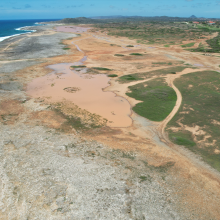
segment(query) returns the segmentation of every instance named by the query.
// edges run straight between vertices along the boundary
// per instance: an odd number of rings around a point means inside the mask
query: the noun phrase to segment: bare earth
[[[106,73],[120,76],[138,72],[149,71],[164,68],[150,65],[154,62],[168,62],[183,61],[198,67],[196,71],[211,70],[219,71],[219,57],[208,57],[198,53],[192,53],[175,46],[169,48],[155,47],[149,47],[141,44],[133,48],[126,49],[126,45],[137,43],[126,38],[110,37],[100,32],[91,33],[89,27],[64,27],[58,26],[55,31],[52,27],[39,27],[39,31],[20,38],[15,38],[2,42],[0,56],[0,176],[0,219],[55,219],[59,220],[64,219],[170,219],[220,219],[220,177],[219,173],[200,160],[197,156],[181,147],[170,143],[165,132],[165,127],[181,106],[182,95],[173,83],[174,79],[190,72],[196,72],[191,67],[175,74],[169,74],[166,79],[168,83],[175,91],[177,95],[176,105],[168,117],[163,121],[159,123],[152,122],[134,113],[131,109],[138,101],[126,96],[127,88],[143,81],[121,84],[114,78],[107,77]],[[82,131],[71,125],[68,120],[76,116],[89,125],[98,125]],[[103,71],[86,73],[85,69],[70,69],[74,65],[85,65],[87,70],[93,67],[102,67],[111,69],[110,73]],[[134,52],[146,54],[141,57],[117,57],[113,54],[123,54],[127,55]],[[73,33],[81,33],[80,37]],[[58,44],[62,41],[66,45]],[[62,49],[68,46],[69,50]]]

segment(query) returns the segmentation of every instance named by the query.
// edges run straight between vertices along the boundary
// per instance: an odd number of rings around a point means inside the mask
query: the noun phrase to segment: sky
[[[169,16],[188,17],[192,15],[199,17],[220,18],[220,0],[58,0],[0,0],[0,20],[19,19],[56,19],[80,17],[105,16],[115,15],[132,16]]]

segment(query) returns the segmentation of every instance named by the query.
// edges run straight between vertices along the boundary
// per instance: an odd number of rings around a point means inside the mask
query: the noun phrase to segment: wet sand
[[[93,75],[77,73],[72,70],[70,70],[70,66],[74,65],[78,65],[78,63],[62,63],[58,64],[47,66],[55,71],[47,75],[33,80],[27,87],[27,94],[35,98],[46,98],[50,102],[60,102],[64,100],[67,100],[72,102],[81,108],[93,113],[97,114],[108,120],[107,125],[111,127],[127,127],[131,125],[132,121],[129,115],[131,114],[130,105],[128,101],[124,98],[116,96],[113,92],[104,92],[103,89],[109,86],[109,77],[103,74]]]
[[[72,63],[61,63],[53,65],[47,66],[54,71],[49,74],[45,76],[34,79],[27,87],[27,94],[35,98],[46,98],[47,101],[52,103],[57,102],[61,102],[65,100],[70,101],[75,104],[80,108],[89,111],[90,113],[99,115],[106,119],[107,119],[107,126],[114,127],[127,127],[132,125],[132,119],[130,118],[131,112],[131,107],[128,101],[124,98],[118,96],[112,92],[108,91],[104,92],[103,89],[109,86],[109,82],[110,78],[103,74],[93,75],[85,74],[85,70],[80,73],[70,69],[71,65],[72,66],[82,65],[87,59],[87,57],[83,51],[73,42],[71,43],[76,46],[77,50],[81,52],[85,55],[80,61]],[[90,28],[84,28],[72,26],[61,26],[56,28],[63,32],[69,32],[70,29],[74,33],[75,30],[82,31],[86,31]]]

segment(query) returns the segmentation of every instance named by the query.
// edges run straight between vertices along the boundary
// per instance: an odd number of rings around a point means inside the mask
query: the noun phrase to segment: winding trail
[[[200,69],[196,70],[191,68],[186,68],[186,69],[181,72],[180,72],[176,74],[168,74],[166,81],[171,88],[173,88],[176,93],[177,97],[177,100],[175,105],[173,109],[169,115],[161,122],[157,128],[157,132],[160,138],[166,141],[166,143],[173,145],[173,144],[169,139],[167,136],[166,132],[165,134],[165,129],[167,125],[172,119],[178,111],[182,103],[182,95],[180,91],[178,89],[174,84],[174,80],[182,76],[183,75],[194,72],[204,71],[204,69]]]

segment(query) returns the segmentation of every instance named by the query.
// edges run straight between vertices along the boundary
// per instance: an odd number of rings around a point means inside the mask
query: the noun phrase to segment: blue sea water
[[[60,19],[35,19],[33,20],[0,20],[0,42],[3,41],[3,40],[11,37],[14,36],[26,33],[29,33],[34,31],[34,27],[33,27],[33,31],[27,30],[29,31],[21,30],[20,29],[20,28],[28,26],[34,26],[40,25],[39,22],[42,22],[55,21]]]

